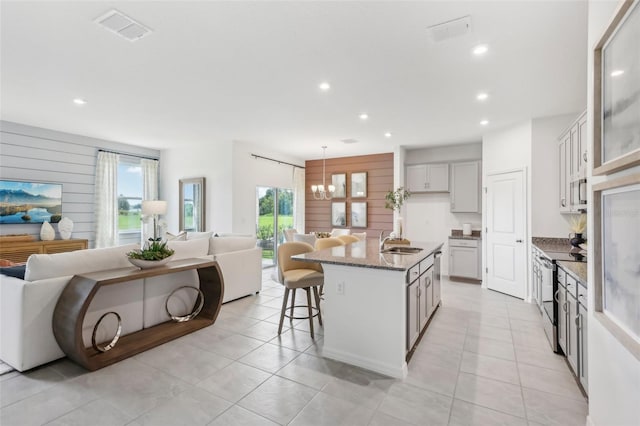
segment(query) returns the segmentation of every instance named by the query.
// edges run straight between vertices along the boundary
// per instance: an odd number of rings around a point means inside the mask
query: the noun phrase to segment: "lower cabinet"
[[[571,291],[569,283],[567,286],[567,342],[566,347],[567,351],[565,352],[568,361],[573,370],[577,374],[578,372],[578,333],[577,322],[578,318],[577,313],[577,302]]]
[[[567,351],[567,318],[568,312],[566,290],[565,286],[559,281],[558,290],[556,296],[558,304],[558,317],[557,332],[558,344],[562,350],[566,355]]]
[[[467,278],[477,280],[481,280],[481,265],[479,244],[479,240],[469,239],[459,239],[449,238],[449,276],[456,277]]]
[[[578,325],[578,361],[579,379],[585,391],[588,392],[588,352],[587,348],[588,336],[588,325],[587,309],[579,302]]]
[[[433,257],[430,256],[409,270],[408,279],[410,282],[407,288],[407,351],[411,351],[422,331],[426,326],[431,316],[440,302],[440,285],[439,280],[434,280],[434,274]]]

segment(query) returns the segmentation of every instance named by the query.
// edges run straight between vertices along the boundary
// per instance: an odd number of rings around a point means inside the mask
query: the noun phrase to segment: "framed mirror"
[[[195,232],[204,232],[206,227],[205,220],[205,177],[200,178],[184,179],[179,179],[179,227],[180,231]]]

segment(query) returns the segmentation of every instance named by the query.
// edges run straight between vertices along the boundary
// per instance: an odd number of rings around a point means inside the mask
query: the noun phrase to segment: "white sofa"
[[[47,255],[31,255],[27,261],[24,279],[0,275],[0,359],[21,372],[65,356],[53,336],[52,325],[53,312],[61,292],[74,275],[103,270],[132,267],[124,254],[139,247],[135,244],[110,248],[94,249]],[[196,271],[185,271],[174,274],[133,281],[122,285],[101,287],[89,307],[83,325],[83,338],[86,347],[91,346],[91,332],[99,317],[109,311],[117,311],[122,319],[123,335],[169,320],[164,307],[166,298],[171,291],[183,285],[199,285]],[[218,261],[225,285],[223,302],[261,291],[261,250],[255,246],[256,239],[244,237],[214,237],[182,241],[170,241],[169,246],[176,250],[174,259],[199,257]],[[196,296],[191,292],[185,292],[177,297],[183,304],[171,310],[176,314],[184,314],[192,306]]]

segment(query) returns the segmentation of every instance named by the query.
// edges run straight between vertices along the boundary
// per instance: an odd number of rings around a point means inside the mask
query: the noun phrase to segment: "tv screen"
[[[55,223],[59,222],[62,216],[62,184],[35,182],[0,180],[0,224],[42,223],[47,222]]]

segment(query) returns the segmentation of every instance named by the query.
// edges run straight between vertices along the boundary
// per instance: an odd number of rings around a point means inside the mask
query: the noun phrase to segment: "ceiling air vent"
[[[136,41],[152,33],[152,30],[137,22],[131,18],[114,9],[95,19],[95,22],[112,32],[132,42]]]
[[[440,42],[449,39],[467,34],[471,31],[471,16],[467,16],[456,19],[446,22],[428,27],[427,30],[431,38],[435,42]]]
[[[341,141],[345,144],[354,144],[358,142],[356,139],[352,139],[348,138],[350,139],[342,139]]]

